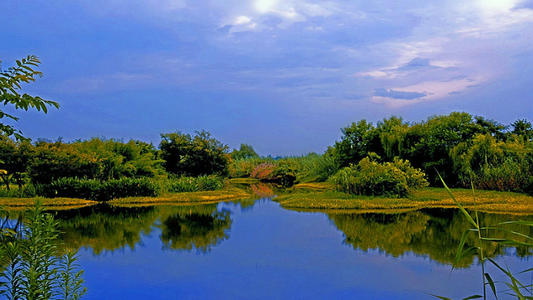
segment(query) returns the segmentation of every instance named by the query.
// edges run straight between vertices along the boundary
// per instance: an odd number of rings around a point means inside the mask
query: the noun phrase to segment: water
[[[465,257],[458,269],[452,270],[451,266],[462,231],[470,226],[456,210],[429,210],[392,215],[303,213],[284,209],[269,199],[188,207],[167,207],[115,208],[101,206],[57,213],[65,232],[64,239],[67,246],[80,248],[80,263],[83,268],[88,292],[86,299],[377,299],[435,299],[430,294],[459,298],[481,292],[481,270],[474,256]],[[507,248],[487,247],[488,254],[517,271],[531,267],[528,248]],[[514,217],[482,214],[482,221],[494,222]],[[505,279],[493,268],[488,268],[489,273],[498,279]],[[474,238],[466,243],[476,244]]]

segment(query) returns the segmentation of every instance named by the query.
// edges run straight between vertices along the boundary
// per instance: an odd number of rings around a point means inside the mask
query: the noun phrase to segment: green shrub
[[[345,167],[330,179],[336,186],[337,190],[351,194],[362,195],[382,195],[390,197],[406,197],[411,190],[429,185],[425,178],[425,174],[421,171],[412,167],[408,161],[395,158],[394,162],[379,163],[367,157],[359,162],[356,166]]]
[[[209,175],[211,176],[187,177],[182,177],[175,179],[170,179],[168,185],[168,191],[178,193],[185,192],[209,191],[222,189],[224,186],[224,182],[223,178],[216,176]]]
[[[86,199],[90,200],[105,201],[117,198],[126,197],[146,196],[153,197],[157,196],[160,192],[159,187],[151,180],[147,178],[125,178],[113,180],[102,181],[91,179],[65,178],[60,178],[48,184],[40,184],[36,185],[36,191],[38,195],[51,198],[56,197],[69,197]]]

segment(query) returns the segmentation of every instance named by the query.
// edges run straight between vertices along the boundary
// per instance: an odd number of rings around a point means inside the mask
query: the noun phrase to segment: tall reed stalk
[[[449,195],[472,226],[472,228],[464,232],[461,238],[457,251],[456,258],[456,263],[468,254],[477,253],[480,262],[482,275],[482,295],[476,294],[462,299],[464,300],[482,298],[486,300],[488,295],[487,290],[487,286],[489,286],[493,295],[497,300],[499,294],[515,297],[517,299],[533,299],[533,294],[532,285],[524,285],[516,276],[519,274],[527,273],[533,271],[533,267],[514,274],[509,268],[504,268],[494,260],[484,255],[484,243],[489,242],[499,243],[504,246],[522,246],[533,247],[533,237],[516,231],[507,229],[507,225],[521,225],[533,228],[533,222],[529,221],[508,221],[499,223],[494,225],[482,226],[479,219],[477,210],[474,203],[473,215],[465,209],[461,203],[456,199],[451,190],[446,184],[442,177],[438,174],[439,178]],[[487,262],[494,266],[498,271],[502,272],[507,281],[498,282],[508,288],[503,290],[497,288],[497,284],[486,270]],[[475,232],[479,245],[465,249],[465,245],[468,235]],[[491,237],[491,232],[499,232],[506,233],[512,238],[501,238]],[[451,298],[435,295],[431,295],[443,300],[448,300]],[[474,185],[471,183],[472,192],[475,200],[475,192]],[[526,242],[518,240],[519,237],[527,241]]]

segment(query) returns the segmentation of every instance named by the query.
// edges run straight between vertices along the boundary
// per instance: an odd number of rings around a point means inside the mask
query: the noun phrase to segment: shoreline
[[[357,196],[334,191],[330,183],[302,183],[289,188],[273,197],[272,201],[279,203],[281,207],[294,211],[309,212],[340,213],[399,213],[423,209],[440,208],[445,209],[458,208],[444,188],[431,187],[415,191],[406,198],[390,198],[379,196]],[[47,210],[64,210],[80,208],[105,203],[109,205],[123,207],[156,206],[172,205],[170,206],[199,205],[264,197],[244,188],[231,185],[220,190],[164,194],[158,197],[135,197],[121,198],[103,202],[73,198],[0,198],[0,207],[8,211],[23,210],[33,207],[35,201],[40,201],[43,208]],[[467,209],[476,209],[481,212],[522,215],[533,215],[533,196],[518,193],[478,190],[472,196],[472,190],[454,188],[452,192],[459,202]]]

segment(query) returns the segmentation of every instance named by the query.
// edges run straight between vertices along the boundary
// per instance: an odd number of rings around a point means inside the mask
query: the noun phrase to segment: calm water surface
[[[436,294],[456,298],[468,296],[481,291],[481,270],[474,256],[466,257],[453,272],[451,267],[462,232],[470,226],[456,210],[429,210],[397,214],[334,214],[297,212],[284,209],[269,199],[262,200],[187,207],[157,207],[123,208],[100,206],[56,213],[65,231],[64,240],[69,247],[80,247],[80,263],[84,270],[89,299],[310,299],[436,299],[428,294]],[[494,246],[486,248],[489,255],[516,271],[531,267],[529,248],[505,249]],[[512,218],[508,216],[482,214],[482,221],[494,223]],[[497,278],[499,273],[489,268],[489,272]],[[474,245],[477,241],[471,240],[466,243]],[[526,284],[531,282],[530,278],[525,278]]]

